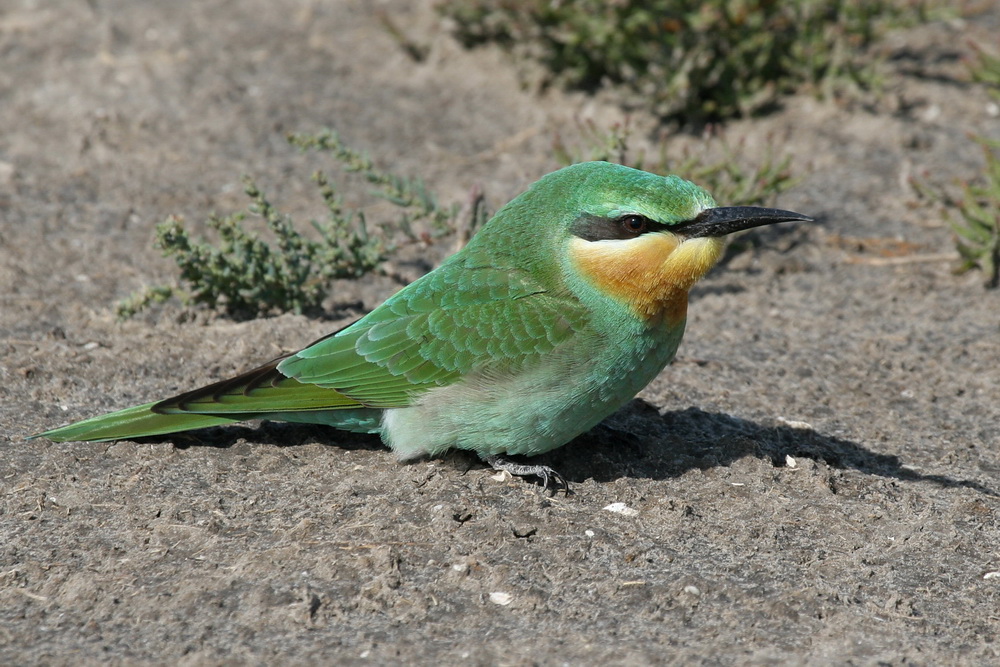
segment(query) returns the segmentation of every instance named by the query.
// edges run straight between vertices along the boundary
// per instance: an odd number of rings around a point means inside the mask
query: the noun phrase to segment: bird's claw
[[[563,475],[551,467],[542,465],[527,465],[515,463],[496,455],[484,457],[484,461],[496,470],[503,471],[515,476],[535,476],[541,479],[544,490],[551,490],[553,495],[558,492],[559,487],[563,488],[567,495],[571,492],[569,484]]]

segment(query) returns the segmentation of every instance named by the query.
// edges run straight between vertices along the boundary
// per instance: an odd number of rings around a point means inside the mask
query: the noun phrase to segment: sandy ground
[[[282,207],[303,216],[323,213],[308,175],[324,160],[289,149],[284,133],[332,127],[384,166],[423,177],[445,201],[462,202],[477,185],[497,207],[556,164],[552,138],[581,119],[620,120],[613,97],[524,90],[511,63],[495,50],[461,51],[427,2],[42,2],[6,0],[0,17],[0,664],[462,663],[467,664],[996,664],[1000,659],[1000,506],[1000,293],[983,291],[980,276],[951,274],[952,236],[937,210],[918,205],[907,177],[924,173],[941,186],[973,176],[983,163],[968,131],[1000,138],[1000,124],[985,92],[960,81],[969,39],[994,40],[1000,25],[997,9],[963,23],[930,25],[889,39],[893,71],[884,99],[870,106],[793,98],[775,116],[729,126],[751,157],[772,136],[802,179],[777,204],[820,217],[819,225],[757,232],[758,245],[712,273],[694,292],[687,335],[676,363],[609,422],[543,459],[568,475],[576,494],[549,498],[521,480],[500,480],[467,454],[401,465],[376,440],[315,427],[254,424],[153,441],[60,445],[23,438],[47,427],[189,389],[299,347],[374,306],[396,286],[384,279],[342,285],[329,297],[326,320],[289,316],[239,323],[168,307],[124,324],[114,321],[113,304],[143,285],[169,280],[174,268],[152,248],[152,225],[175,213],[193,222],[244,206],[238,176],[252,173]],[[415,63],[379,22],[383,9],[430,55]],[[619,502],[635,512],[606,511]]]

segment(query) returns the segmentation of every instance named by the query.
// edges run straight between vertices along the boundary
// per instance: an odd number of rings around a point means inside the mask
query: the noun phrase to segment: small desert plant
[[[979,268],[984,274],[986,288],[997,288],[1000,284],[1000,142],[972,135],[973,140],[980,144],[984,154],[985,168],[978,181],[961,183],[961,198],[957,199],[919,179],[913,179],[912,183],[920,195],[943,206],[944,213],[955,235],[955,243],[960,259],[957,272],[962,273]],[[991,95],[1000,100],[1000,57],[994,56],[974,44],[977,58],[969,61],[969,73],[973,81],[983,84]]]
[[[969,61],[969,72],[973,81],[984,85],[992,96],[1000,101],[1000,56],[993,55],[977,45],[973,45],[977,59]]]
[[[454,21],[456,35],[466,47],[494,41],[521,58],[542,62],[553,80],[590,91],[608,83],[620,88],[623,98],[662,117],[689,121],[716,120],[755,112],[773,103],[779,95],[809,87],[826,96],[848,88],[869,88],[876,84],[877,55],[867,50],[890,28],[926,20],[929,0],[798,0],[792,3],[767,0],[578,0],[572,3],[542,0],[457,0],[439,4],[439,11]]]
[[[983,183],[964,183],[962,200],[954,203],[959,218],[949,214],[949,221],[956,236],[956,247],[962,259],[958,269],[962,273],[977,267],[986,276],[985,285],[989,288],[1000,287],[1000,153],[1000,142],[977,138],[984,151],[986,163]]]
[[[984,284],[988,288],[1000,287],[1000,143],[980,137],[972,137],[983,149],[985,160],[985,169],[979,182],[965,182],[961,184],[961,199],[956,199],[943,190],[932,187],[924,180],[910,179],[919,195],[942,206],[944,214],[956,236],[955,241],[960,260],[955,272],[962,273],[979,268],[985,276]]]
[[[333,132],[326,131],[316,135],[294,135],[288,140],[298,147],[331,153],[346,171],[359,174],[376,187],[375,195],[395,205],[398,215],[371,228],[363,212],[346,212],[333,186],[322,171],[313,175],[328,212],[326,220],[310,222],[315,234],[305,236],[291,217],[278,211],[252,179],[244,178],[245,191],[250,200],[249,211],[208,218],[207,225],[218,237],[218,244],[191,236],[180,217],[172,217],[156,227],[156,244],[166,257],[172,257],[180,269],[180,284],[149,287],[121,302],[116,309],[120,318],[131,317],[151,304],[177,297],[187,304],[203,304],[240,320],[286,311],[299,313],[317,310],[333,279],[358,278],[377,270],[402,245],[415,242],[428,243],[457,231],[458,207],[442,208],[419,180],[405,178],[380,170],[369,158],[345,145]],[[245,226],[248,214],[262,218],[273,239],[273,244]],[[486,215],[477,209],[470,225],[478,224]]]

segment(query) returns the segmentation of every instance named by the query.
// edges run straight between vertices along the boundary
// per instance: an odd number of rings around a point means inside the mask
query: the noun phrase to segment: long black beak
[[[717,237],[752,228],[776,223],[796,221],[813,222],[815,218],[790,211],[768,208],[745,206],[721,207],[707,209],[691,220],[680,225],[671,227],[671,231],[691,238],[706,237]]]

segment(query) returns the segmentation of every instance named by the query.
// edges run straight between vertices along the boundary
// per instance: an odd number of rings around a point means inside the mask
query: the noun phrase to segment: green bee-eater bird
[[[755,207],[718,207],[708,192],[676,176],[664,177],[605,162],[588,162],[566,167],[544,177],[501,209],[463,248],[434,270],[402,289],[360,320],[298,351],[240,375],[181,395],[86,420],[39,434],[53,441],[110,440],[152,436],[257,418],[323,424],[356,432],[377,433],[401,460],[437,455],[451,448],[472,450],[493,467],[566,487],[566,479],[547,466],[516,465],[501,455],[534,455],[557,448],[599,423],[642,390],[673,358],[684,332],[689,289],[718,261],[728,233],[777,222],[813,220],[795,212]]]

